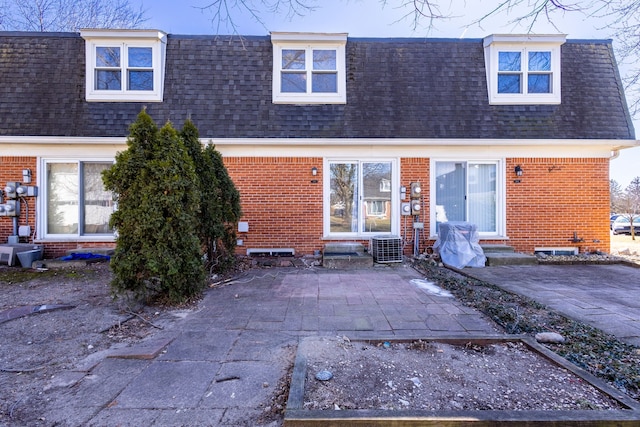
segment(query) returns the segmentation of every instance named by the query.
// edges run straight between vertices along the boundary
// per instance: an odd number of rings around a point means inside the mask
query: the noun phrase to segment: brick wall
[[[581,252],[597,250],[608,252],[610,247],[609,217],[610,213],[609,172],[609,160],[601,158],[575,159],[558,158],[513,158],[507,160],[506,168],[507,184],[507,234],[510,239],[507,243],[522,252],[533,252],[535,247],[546,246],[578,246]],[[520,165],[523,170],[522,177],[516,177],[514,171],[515,165]],[[575,234],[584,241],[576,243],[570,241]]]
[[[400,164],[401,178],[400,186],[405,186],[407,191],[406,196],[403,202],[410,202],[410,185],[413,181],[421,183],[422,197],[422,212],[418,219],[420,223],[423,222],[425,227],[418,236],[420,250],[421,254],[428,246],[432,246],[433,242],[428,240],[429,234],[429,215],[430,197],[429,193],[430,171],[430,159],[426,158],[402,158]],[[400,230],[401,236],[405,245],[404,250],[405,255],[412,255],[414,244],[414,230],[413,228],[414,216],[401,216]]]
[[[22,173],[23,169],[31,169],[31,182],[28,186],[37,186],[37,158],[24,156],[6,156],[0,158],[0,188],[4,189],[6,182],[22,182],[23,178]],[[78,249],[83,247],[96,248],[112,248],[116,245],[112,242],[90,242],[65,241],[61,242],[48,242],[44,243],[44,258],[55,258],[66,255],[68,250]],[[21,200],[20,214],[18,225],[29,225],[31,228],[31,235],[33,238],[36,227],[36,197],[26,197]],[[8,237],[13,234],[13,221],[12,217],[8,217],[0,216],[0,244],[8,242]],[[34,243],[32,238],[21,237],[19,243]],[[42,189],[38,187],[38,195],[42,194]],[[42,243],[36,241],[36,245]],[[6,195],[3,190],[3,197]]]
[[[243,246],[238,248],[238,253],[246,253],[246,248],[295,248],[297,254],[308,254],[323,248],[324,243],[322,239],[323,231],[322,215],[323,203],[323,158],[291,158],[287,157],[277,158],[243,158],[225,157],[224,161],[229,173],[241,195],[243,214],[241,221],[247,221],[249,225],[249,233],[238,233],[238,238],[243,240]],[[312,176],[311,171],[312,167],[316,167],[318,171],[316,176]]]
[[[578,246],[581,252],[597,250],[608,252],[610,239],[608,226],[609,210],[609,196],[608,159],[559,159],[513,158],[506,161],[507,232],[508,240],[486,240],[487,243],[505,243],[515,247],[517,251],[531,253],[537,246]],[[238,253],[244,253],[247,248],[272,247],[294,247],[298,254],[307,254],[323,247],[322,232],[322,158],[225,158],[225,163],[241,194],[244,213],[243,220],[249,222],[249,233],[238,234],[245,241]],[[402,185],[407,187],[407,202],[411,182],[421,182],[423,194],[423,208],[419,221],[426,225],[419,237],[420,252],[431,246],[435,243],[429,239],[429,158],[402,158],[400,164]],[[413,217],[400,217],[400,233],[405,244],[404,253],[410,255],[413,250]],[[515,165],[520,165],[524,172],[516,184],[514,171]],[[311,184],[311,170],[314,166],[318,168],[317,183]],[[574,231],[581,242],[571,242]],[[259,194],[250,190],[254,186],[259,189]]]
[[[0,157],[0,187],[2,190],[3,203],[6,202],[4,188],[7,182],[23,182],[23,177],[22,173],[23,169],[31,169],[31,183],[26,185],[33,186],[37,185],[37,178],[36,171],[37,161],[36,157],[18,156],[7,156],[5,157]],[[36,224],[36,210],[35,208],[36,198],[32,197],[24,197],[20,204],[20,215],[18,225],[30,225],[32,234],[35,230]],[[0,216],[0,243],[6,243],[9,235],[13,235],[13,217]],[[27,239],[23,238],[21,242],[28,243]]]
[[[609,211],[609,159],[577,159],[513,158],[506,161],[507,233],[509,239],[491,242],[512,244],[518,251],[530,253],[539,246],[578,246],[581,252],[594,250],[609,251],[610,238],[608,225]],[[297,254],[309,254],[324,247],[322,214],[323,204],[323,159],[319,157],[307,158],[249,158],[232,157],[223,159],[231,176],[240,192],[244,214],[242,220],[249,222],[249,233],[237,233],[244,242],[237,253],[246,253],[246,248],[294,248]],[[423,209],[419,220],[426,225],[420,237],[420,250],[423,251],[434,243],[427,240],[429,227],[429,158],[403,158],[400,162],[401,171],[400,184],[407,187],[407,202],[411,182],[421,182],[423,195]],[[0,187],[8,181],[22,181],[22,169],[31,168],[33,186],[37,183],[36,157],[0,157]],[[114,247],[110,242],[67,242],[45,242],[45,256],[51,258],[65,255],[67,250],[85,247]],[[410,255],[413,250],[413,217],[400,217],[400,233],[405,242],[405,254]],[[0,243],[4,243],[14,230],[11,217],[0,217]],[[35,198],[29,196],[27,200],[29,217],[28,224],[35,230],[36,221]],[[27,225],[27,209],[22,202],[19,225]],[[513,172],[516,165],[522,166],[523,175],[517,178]],[[570,241],[575,233],[583,241],[575,243]],[[315,177],[311,175],[311,168],[316,166],[318,173]]]

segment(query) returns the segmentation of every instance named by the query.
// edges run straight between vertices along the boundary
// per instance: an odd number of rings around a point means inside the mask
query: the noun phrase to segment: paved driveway
[[[529,297],[562,313],[569,317],[591,325],[616,336],[627,343],[640,346],[640,269],[622,264],[613,265],[549,265],[527,266],[500,266],[463,270],[469,275],[496,285],[509,291]]]

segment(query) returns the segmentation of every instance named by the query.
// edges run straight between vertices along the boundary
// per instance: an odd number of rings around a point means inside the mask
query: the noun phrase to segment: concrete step
[[[323,267],[330,269],[344,269],[348,270],[355,269],[368,268],[373,267],[373,257],[368,254],[331,254],[329,255],[323,255]]]
[[[495,266],[518,265],[538,265],[538,259],[536,256],[519,253],[511,252],[493,252],[485,253],[487,260],[485,266]]]
[[[481,248],[482,248],[484,253],[514,253],[515,251],[513,247],[507,245],[501,244],[480,244]]]
[[[373,258],[370,254],[366,253],[362,244],[355,242],[338,242],[326,244],[323,251],[323,267],[331,269],[350,269],[369,268],[373,266]]]
[[[345,254],[358,253],[362,254],[366,252],[363,244],[356,242],[335,242],[325,244],[323,252],[330,254]]]

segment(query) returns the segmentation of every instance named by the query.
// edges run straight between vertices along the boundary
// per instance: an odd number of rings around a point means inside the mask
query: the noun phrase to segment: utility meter
[[[412,200],[411,203],[411,214],[414,215],[418,215],[420,214],[421,206],[421,201],[419,200]]]
[[[20,215],[20,208],[19,201],[15,200],[9,200],[4,204],[5,210],[5,215],[8,216],[15,217],[13,216],[19,217]]]
[[[7,182],[5,187],[4,189],[6,196],[6,198],[11,199],[13,199],[17,198],[16,188],[21,184],[14,182]]]
[[[410,190],[410,196],[412,199],[416,199],[421,197],[421,184],[418,182],[413,182],[415,183],[411,183]]]
[[[401,215],[411,215],[411,204],[408,202],[402,202],[401,205]]]

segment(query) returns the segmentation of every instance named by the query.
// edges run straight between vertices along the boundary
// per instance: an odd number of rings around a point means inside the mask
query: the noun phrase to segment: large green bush
[[[194,163],[182,139],[169,122],[160,131],[149,115],[143,110],[131,126],[126,150],[117,154],[115,164],[103,174],[105,188],[113,192],[119,208],[111,217],[110,224],[117,232],[116,249],[111,264],[114,275],[112,286],[114,294],[130,294],[148,300],[161,300],[175,303],[182,302],[200,293],[204,287],[205,277],[198,233],[201,193]]]
[[[212,144],[203,149],[199,139],[198,129],[189,119],[185,123],[181,132],[181,136],[189,153],[193,159],[200,184],[201,198],[200,203],[201,209],[199,234],[201,242],[206,254],[207,263],[210,270],[222,271],[231,266],[235,259],[234,252],[236,244],[235,226],[241,215],[240,196],[223,163],[222,157]]]

